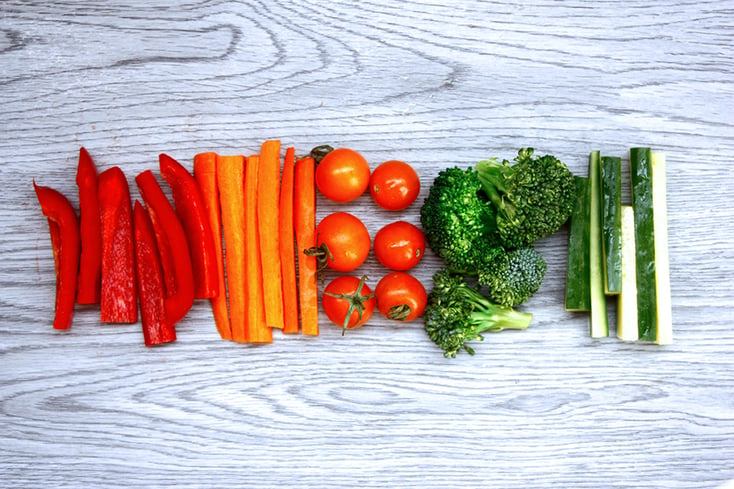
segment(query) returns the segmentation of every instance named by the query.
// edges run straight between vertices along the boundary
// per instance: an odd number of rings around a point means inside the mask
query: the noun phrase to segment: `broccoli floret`
[[[494,304],[467,283],[462,275],[452,273],[446,269],[440,269],[433,276],[433,288],[429,294],[424,316],[425,329],[430,339],[442,349],[446,358],[453,358],[462,349],[473,355],[474,351],[468,342],[484,340],[482,334],[488,332],[499,332],[505,329],[526,329],[530,324],[533,315]]]
[[[484,261],[484,266],[479,270],[477,278],[480,285],[488,286],[490,300],[500,305],[508,307],[514,307],[523,303],[533,295],[540,287],[547,269],[547,265],[542,255],[531,246],[494,254]]]
[[[480,162],[475,165],[482,186],[496,209],[496,225],[502,242],[506,248],[511,249],[527,246],[544,237],[554,233],[567,221],[573,208],[575,196],[575,186],[573,175],[566,165],[551,155],[533,157],[533,148],[524,148],[519,151],[514,163],[492,159]]]
[[[442,259],[450,270],[470,274],[477,274],[477,268],[481,261],[499,242],[494,211],[482,189],[477,173],[473,168],[463,169],[451,167],[442,170],[438,173],[420,210],[420,217],[427,243],[431,250]]]

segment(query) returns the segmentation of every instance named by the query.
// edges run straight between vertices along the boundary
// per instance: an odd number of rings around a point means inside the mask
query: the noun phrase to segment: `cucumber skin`
[[[587,311],[591,310],[590,285],[589,238],[590,185],[588,177],[574,176],[576,191],[576,199],[570,220],[568,254],[565,297],[565,309],[569,311]]]
[[[651,153],[650,148],[630,148],[630,161],[632,196],[635,220],[637,302],[639,339],[645,341],[655,341],[657,324],[655,248]]]
[[[601,161],[601,186],[602,208],[602,239],[604,262],[605,284],[605,293],[610,294],[618,294],[621,290],[622,273],[621,254],[621,189],[621,157],[602,156]]]
[[[600,151],[592,151],[589,156],[590,218],[590,240],[589,252],[590,260],[590,298],[591,302],[590,321],[590,337],[595,338],[609,337],[609,328],[607,310],[607,303],[604,288],[605,283],[602,245],[601,212]]]

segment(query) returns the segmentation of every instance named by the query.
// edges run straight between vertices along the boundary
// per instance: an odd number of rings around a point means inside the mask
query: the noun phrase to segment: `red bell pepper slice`
[[[190,248],[195,283],[195,299],[215,298],[219,294],[218,264],[214,240],[207,211],[200,187],[192,174],[175,159],[165,154],[159,154],[159,161],[161,174],[168,183],[171,189],[176,212],[185,230]]]
[[[143,336],[146,346],[152,346],[176,341],[176,332],[174,324],[167,320],[165,309],[165,288],[161,263],[152,222],[148,213],[140,202],[136,200],[133,208],[137,279]]]
[[[79,267],[77,298],[77,304],[97,304],[100,300],[101,262],[101,233],[98,194],[98,175],[96,167],[90,155],[83,146],[80,150],[76,181],[79,191],[80,224],[81,242],[81,255]]]
[[[33,185],[43,213],[47,217],[48,221],[54,257],[56,281],[55,315],[52,328],[63,330],[69,329],[72,324],[76,292],[77,277],[80,253],[80,242],[79,223],[75,210],[67,198],[55,189],[37,185],[34,180]]]
[[[165,308],[167,320],[174,324],[183,319],[193,305],[194,299],[194,281],[192,263],[187,238],[182,224],[151,170],[146,170],[139,174],[135,179],[153,224],[162,265],[166,290]]]
[[[100,314],[101,323],[136,323],[138,318],[134,252],[132,207],[128,183],[126,177],[120,168],[115,166],[103,171],[98,178],[98,193],[102,242],[101,273]]]

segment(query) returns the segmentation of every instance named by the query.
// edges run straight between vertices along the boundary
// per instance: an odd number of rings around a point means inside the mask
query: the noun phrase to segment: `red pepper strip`
[[[165,154],[159,154],[160,172],[171,188],[176,212],[185,230],[190,248],[194,277],[195,299],[213,298],[219,294],[218,265],[213,235],[201,190],[193,175],[176,160]]]
[[[98,193],[102,239],[100,310],[101,323],[136,323],[138,318],[133,235],[133,223],[132,208],[129,187],[126,177],[119,167],[111,167],[100,174],[98,178]]]
[[[166,291],[165,307],[167,320],[174,324],[184,318],[193,305],[194,299],[194,281],[192,263],[186,236],[183,226],[176,213],[154,176],[151,170],[147,170],[136,176],[136,182],[151,218],[155,232],[163,269]]]
[[[151,219],[148,213],[137,199],[134,204],[134,223],[137,281],[141,315],[142,329],[146,347],[176,341],[176,332],[174,324],[166,320],[165,303],[165,288],[160,258],[157,247],[155,233]]]
[[[101,235],[97,181],[97,169],[91,157],[83,146],[80,150],[76,181],[79,191],[81,254],[79,268],[77,298],[78,304],[98,304],[100,299],[101,261]]]
[[[71,327],[73,318],[80,250],[79,222],[75,210],[67,198],[55,189],[37,185],[33,180],[33,185],[43,213],[48,220],[54,257],[56,282],[55,315],[52,328],[64,330]]]

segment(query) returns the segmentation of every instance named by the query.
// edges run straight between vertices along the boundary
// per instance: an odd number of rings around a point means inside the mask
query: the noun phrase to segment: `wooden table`
[[[4,487],[364,487],[713,488],[734,479],[734,372],[732,210],[734,135],[733,1],[691,2],[448,2],[265,2],[241,1],[28,2],[7,0],[0,5],[0,181],[2,185],[0,254],[0,484]],[[119,164],[130,181],[144,169],[157,169],[157,155],[163,151],[189,165],[197,151],[252,154],[271,137],[303,153],[322,143],[355,148],[373,165],[395,157],[418,168],[423,186],[419,203],[398,214],[377,210],[367,195],[344,207],[319,200],[319,217],[337,208],[359,214],[372,232],[395,218],[418,222],[418,207],[438,170],[451,165],[468,166],[491,155],[511,159],[525,145],[560,157],[575,173],[584,175],[590,150],[627,157],[628,148],[646,144],[668,156],[670,250],[675,343],[664,347],[588,337],[588,316],[564,312],[567,227],[538,244],[550,267],[542,288],[522,309],[535,313],[531,329],[490,336],[475,353],[447,360],[427,337],[420,321],[400,326],[375,317],[367,327],[343,335],[322,316],[319,338],[277,335],[271,345],[251,346],[219,340],[207,302],[200,301],[179,325],[177,343],[154,349],[143,347],[140,325],[101,325],[96,307],[78,307],[70,332],[53,331],[54,271],[48,228],[32,189],[33,178],[76,199],[75,173],[79,146],[87,147],[101,170]],[[440,262],[429,254],[414,272],[428,285]],[[375,283],[384,272],[372,256],[362,270]]]

